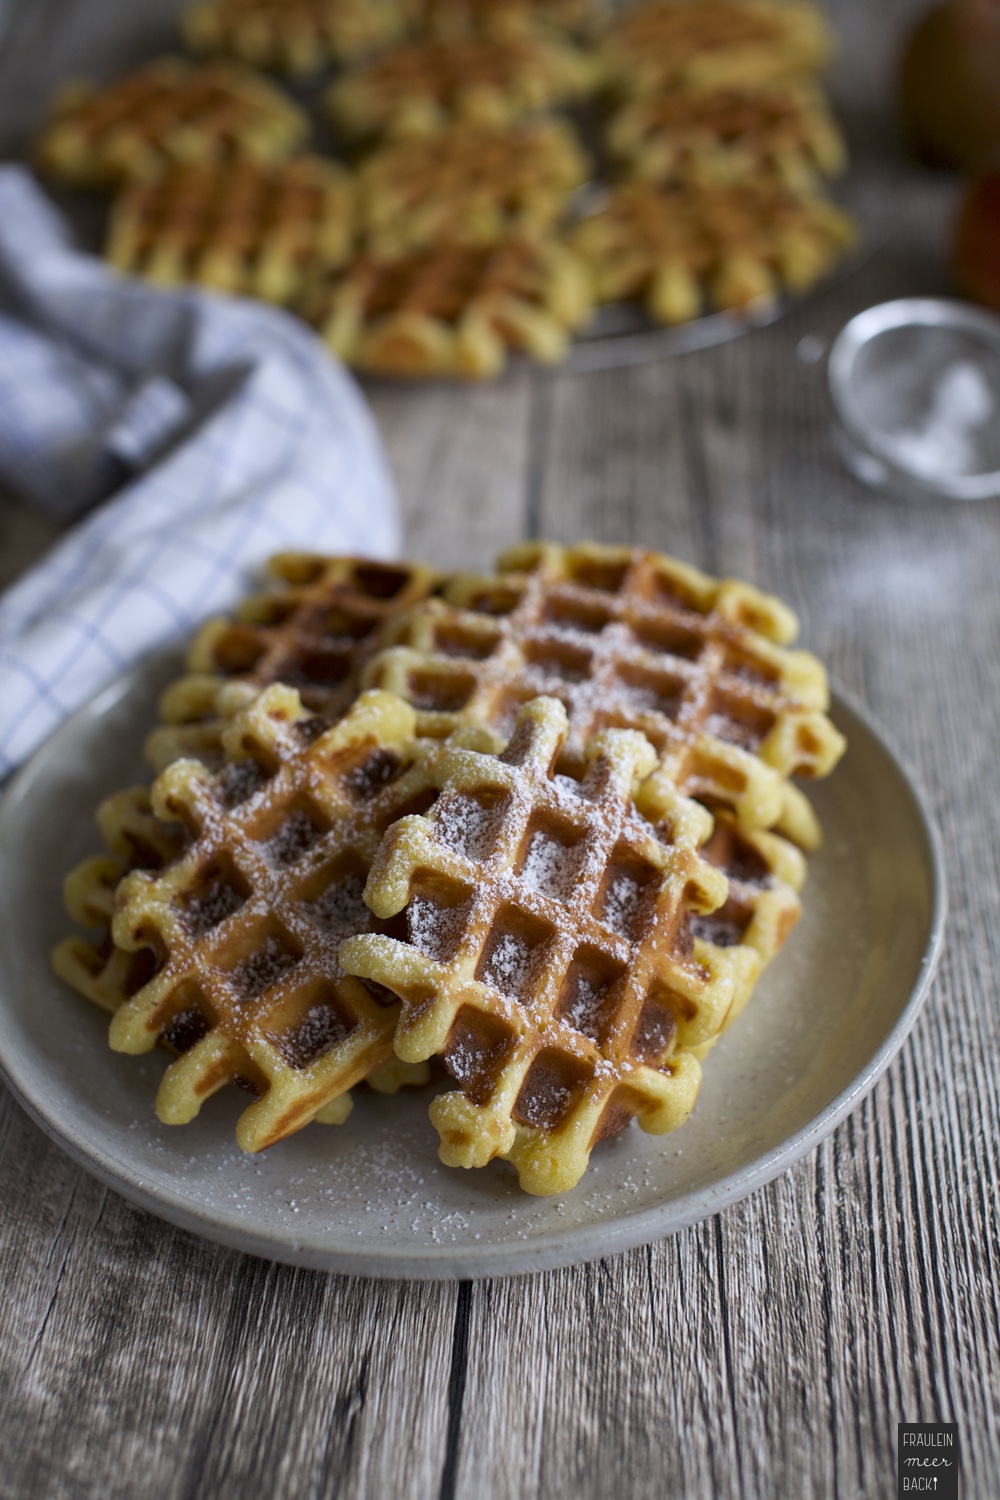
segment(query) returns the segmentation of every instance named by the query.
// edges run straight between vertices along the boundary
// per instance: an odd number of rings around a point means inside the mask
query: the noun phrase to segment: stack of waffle
[[[247,602],[236,620],[210,622],[192,646],[187,674],[167,692],[148,753],[160,773],[152,788],[121,791],[98,811],[106,848],[67,877],[67,908],[89,935],[65,940],[53,954],[57,973],[111,1015],[111,1046],[129,1054],[161,1046],[173,1054],[156,1101],[163,1122],[184,1124],[214,1091],[234,1082],[254,1096],[238,1120],[239,1143],[254,1152],[311,1123],[346,1119],[351,1088],[363,1080],[384,1094],[437,1077],[430,1113],[445,1162],[470,1168],[509,1159],[529,1193],[565,1192],[580,1179],[594,1146],[635,1120],[653,1134],[676,1128],[694,1107],[703,1057],[741,1009],[798,918],[805,857],[820,835],[808,802],[789,777],[826,775],[844,747],[826,714],[826,678],[816,659],[788,647],[796,621],[780,603],[742,583],[716,581],[667,557],[614,547],[537,545],[514,549],[491,575],[442,577],[422,568],[289,555],[275,560],[277,586]]]
[[[813,0],[644,0],[609,20],[596,0],[203,0],[184,17],[183,36],[201,65],[164,59],[102,89],[66,94],[39,143],[39,162],[49,173],[79,185],[117,190],[106,247],[116,267],[167,282],[186,280],[284,303],[314,325],[346,362],[381,374],[483,378],[498,373],[513,348],[554,363],[603,302],[635,302],[654,322],[677,323],[712,309],[747,310],[808,289],[828,273],[854,240],[852,221],[825,195],[824,181],[843,170],[844,148],[817,81],[832,42]],[[302,75],[338,70],[323,93],[322,128],[336,131],[337,164],[306,154],[311,114],[251,67]]]

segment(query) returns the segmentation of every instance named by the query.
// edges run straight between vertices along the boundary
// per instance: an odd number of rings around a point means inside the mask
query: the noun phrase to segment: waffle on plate
[[[171,162],[202,163],[233,160],[245,156],[261,162],[283,161],[301,148],[310,130],[307,116],[293,101],[261,76],[238,64],[225,62],[198,65],[166,57],[103,87],[83,86],[64,91],[39,141],[37,155],[42,168],[55,177],[84,187],[104,187],[155,177]]]
[[[597,32],[603,19],[605,6],[598,0],[411,0],[409,9],[415,25],[423,33],[444,36],[481,35],[502,37],[535,32],[540,29],[585,39]]]
[[[709,182],[775,180],[796,191],[816,189],[821,178],[839,175],[846,162],[844,144],[820,90],[810,83],[780,82],[760,86],[732,86],[720,89],[681,89],[633,100],[623,106],[607,126],[607,147],[630,177],[657,182],[695,179]]]
[[[187,672],[167,689],[160,702],[161,726],[151,732],[146,744],[147,757],[158,771],[182,756],[193,756],[214,763],[220,757],[223,720],[274,681],[296,687],[307,707],[332,719],[343,713],[358,695],[360,667],[375,648],[388,619],[431,594],[443,581],[439,572],[420,564],[289,552],[274,556],[267,567],[271,586],[244,599],[233,616],[212,618],[201,627],[187,653]]]

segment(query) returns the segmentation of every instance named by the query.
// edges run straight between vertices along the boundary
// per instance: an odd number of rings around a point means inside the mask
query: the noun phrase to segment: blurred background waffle
[[[576,191],[590,178],[590,163],[572,129],[564,121],[548,120],[515,124],[505,128],[455,126],[443,135],[391,144],[368,155],[358,172],[360,231],[372,254],[384,259],[438,243],[491,244],[511,233],[545,234],[564,217]]]
[[[553,241],[512,235],[499,243],[482,246],[446,242],[385,261],[370,255],[319,286],[303,301],[302,312],[346,362],[376,373],[484,378],[501,372],[510,349],[522,349],[544,364],[556,362],[566,350],[570,334],[584,324],[592,307],[589,282],[582,263],[568,247]]]
[[[327,99],[334,123],[350,137],[385,135],[397,137],[432,135],[451,124],[498,126],[551,110],[587,95],[599,77],[594,60],[582,51],[540,32],[525,31],[513,37],[437,37],[412,43],[384,56],[334,84]]]
[[[235,56],[252,65],[295,75],[310,75],[335,62],[350,62],[395,42],[406,29],[405,12],[397,0],[206,0],[183,13],[182,26],[184,41],[195,54]]]
[[[130,787],[106,799],[96,814],[105,849],[68,873],[65,907],[84,933],[64,939],[52,953],[57,974],[112,1017],[112,1046],[133,1053],[161,1044],[176,1055],[163,1078],[157,1108],[165,1123],[186,1123],[215,1089],[235,1081],[257,1096],[237,1127],[241,1145],[255,1151],[310,1122],[344,1119],[350,1086],[365,1078],[383,1092],[424,1078],[423,1064],[438,1054],[460,1087],[431,1106],[446,1161],[469,1166],[508,1155],[531,1192],[561,1191],[584,1172],[591,1146],[639,1115],[647,1129],[673,1129],[692,1108],[704,1054],[741,1009],[799,917],[805,858],[820,830],[791,774],[826,775],[844,747],[825,715],[826,675],[814,657],[787,648],[797,624],[785,605],[741,582],[716,580],[666,556],[611,546],[538,543],[511,549],[493,575],[444,577],[422,566],[282,553],[270,563],[274,586],[201,629],[188,654],[188,672],[166,690],[146,754],[161,774],[151,790]],[[521,970],[539,992],[531,1002],[506,981]]]
[[[259,161],[283,161],[304,145],[309,129],[308,116],[268,81],[248,68],[226,61],[200,67],[170,57],[150,64],[101,90],[84,86],[67,88],[55,104],[52,120],[38,141],[38,162],[44,171],[61,180],[87,187],[108,187],[132,181],[153,179],[170,163],[231,161],[244,155]]]
[[[771,318],[830,274],[856,243],[854,223],[827,195],[827,181],[843,171],[847,157],[819,78],[834,49],[828,26],[813,0],[654,0],[609,8],[589,0],[289,0],[203,0],[183,15],[182,36],[200,64],[164,58],[118,81],[63,97],[38,143],[38,162],[55,180],[120,193],[111,210],[105,251],[116,266],[164,281],[186,280],[281,302],[314,323],[346,362],[384,375],[487,378],[503,368],[507,346],[586,370],[722,338]],[[479,271],[463,247],[508,244],[511,234],[531,239],[534,291],[523,297],[523,268],[512,276],[518,316],[469,341],[460,330]],[[589,291],[569,298],[567,269],[556,293],[545,267],[570,265],[565,248],[582,257]],[[494,263],[511,268],[512,252],[503,248]],[[282,84],[253,69],[283,74]]]
[[[133,184],[114,201],[105,255],[119,269],[169,286],[192,281],[218,290],[286,304],[292,302],[314,276],[342,265],[350,258],[355,234],[354,182],[341,167],[312,155],[269,165],[248,160],[173,165],[151,180]]]
[[[390,1061],[396,1014],[389,995],[344,974],[336,961],[339,940],[370,929],[374,918],[360,897],[366,874],[385,828],[403,812],[434,797],[431,763],[441,747],[413,739],[413,712],[389,695],[366,694],[335,727],[305,710],[295,689],[275,684],[234,718],[223,733],[224,763],[216,773],[197,760],[178,760],[154,783],[150,808],[161,825],[183,830],[175,850],[155,846],[156,863],[132,868],[116,891],[111,938],[99,970],[79,943],[63,943],[53,956],[57,972],[113,1013],[110,1038],[114,1050],[141,1054],[161,1042],[177,1054],[160,1083],[157,1108],[164,1123],[186,1124],[215,1090],[235,1082],[257,1097],[240,1118],[236,1136],[245,1150],[260,1150],[316,1119],[338,1124],[350,1110],[349,1088]],[[422,1075],[396,1067],[378,1080],[384,1087]],[[100,911],[83,906],[78,915],[100,918]],[[87,874],[83,866],[74,876],[81,888]]]

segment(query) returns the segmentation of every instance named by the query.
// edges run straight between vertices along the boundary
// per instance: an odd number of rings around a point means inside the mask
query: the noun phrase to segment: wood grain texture
[[[580,376],[518,370],[486,389],[368,387],[400,483],[412,553],[451,566],[478,566],[523,534],[642,542],[775,589],[799,610],[805,641],[875,713],[923,782],[944,832],[952,906],[942,970],[910,1040],[868,1100],[810,1157],[750,1199],[662,1243],[569,1271],[468,1285],[378,1284],[272,1266],[204,1244],[134,1209],[75,1168],[4,1095],[0,1101],[0,1250],[7,1288],[0,1309],[0,1496],[417,1497],[567,1500],[875,1497],[893,1495],[897,1420],[956,1420],[968,1497],[1000,1496],[1000,923],[1000,800],[997,793],[1000,506],[903,505],[860,490],[833,457],[821,381],[796,353],[805,334],[826,342],[852,312],[889,296],[949,290],[944,258],[954,187],[909,165],[893,132],[888,81],[901,33],[923,0],[839,0],[829,7],[846,45],[835,86],[855,150],[854,188],[879,247],[858,269],[775,326],[731,345],[626,371]],[[163,45],[176,6],[168,0],[20,0],[0,45],[0,142],[22,150],[51,87],[68,72],[109,73]],[[4,577],[11,577],[50,542],[54,530],[7,503],[0,508]]]

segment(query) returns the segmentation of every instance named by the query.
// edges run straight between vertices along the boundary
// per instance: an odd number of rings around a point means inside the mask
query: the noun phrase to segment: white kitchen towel
[[[66,716],[133,663],[172,640],[187,637],[200,619],[233,606],[270,554],[282,548],[388,557],[400,548],[399,511],[375,425],[353,381],[312,333],[287,314],[261,305],[191,289],[163,290],[119,275],[70,246],[64,226],[24,168],[0,168],[0,480],[61,520],[94,506],[44,559],[0,598],[0,778],[21,762]]]

